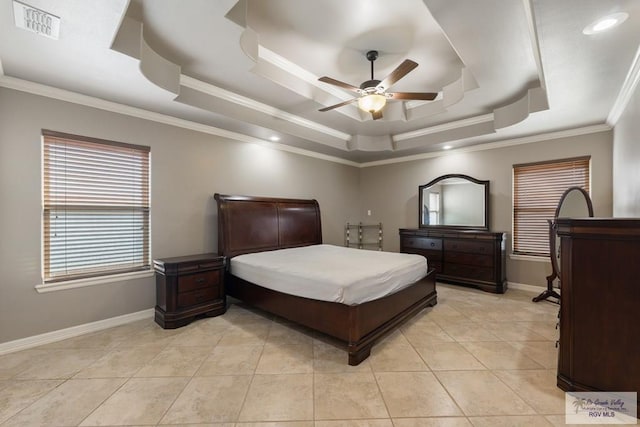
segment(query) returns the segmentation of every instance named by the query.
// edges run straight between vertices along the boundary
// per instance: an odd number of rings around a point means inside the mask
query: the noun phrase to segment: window
[[[436,225],[440,224],[440,194],[436,192],[429,192],[429,207],[430,205],[429,214],[429,220],[428,224]]]
[[[514,203],[513,220],[513,250],[515,254],[542,256],[549,256],[549,228],[548,221],[554,218],[556,208],[560,198],[566,189],[573,186],[578,186],[590,192],[590,157],[576,158],[517,165],[513,166]]]
[[[48,283],[150,269],[149,238],[149,166],[150,148],[43,130],[43,283]]]

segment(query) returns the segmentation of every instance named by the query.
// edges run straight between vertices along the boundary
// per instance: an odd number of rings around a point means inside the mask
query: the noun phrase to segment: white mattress
[[[419,255],[364,250],[328,245],[314,245],[302,247],[262,252],[237,256],[231,259],[230,269],[233,275],[263,287],[285,293],[313,299],[353,305],[377,299],[398,291],[424,277],[427,272],[427,259]]]

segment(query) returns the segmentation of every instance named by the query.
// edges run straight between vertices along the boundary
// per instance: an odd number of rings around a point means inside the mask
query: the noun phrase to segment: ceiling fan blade
[[[373,120],[377,120],[382,118],[383,116],[382,110],[380,110],[376,112],[373,111],[371,112]]]
[[[347,83],[342,82],[326,76],[318,79],[320,81],[334,85],[355,92],[360,93],[360,89],[359,88],[354,86]]]
[[[321,112],[329,111],[330,110],[341,107],[342,106],[350,104],[354,102],[357,102],[358,98],[355,98],[350,100],[327,107],[318,110]]]
[[[381,88],[386,91],[386,90],[403,77],[418,66],[418,64],[411,60],[407,59],[401,64],[384,79],[376,86],[377,90]]]
[[[397,100],[425,100],[429,101],[433,100],[437,97],[438,93],[428,93],[406,92],[398,92],[394,93],[387,93],[386,95],[392,99]]]

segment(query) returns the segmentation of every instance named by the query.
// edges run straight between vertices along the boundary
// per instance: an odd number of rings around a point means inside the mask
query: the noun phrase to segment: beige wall
[[[152,163],[152,256],[156,258],[217,251],[217,229],[216,206],[212,196],[215,192],[318,199],[321,207],[324,239],[327,243],[342,244],[344,223],[359,221],[358,168],[266,148],[258,145],[236,142],[205,134],[6,89],[0,91],[0,343],[151,308],[155,305],[155,287],[153,278],[135,280],[40,294],[33,287],[41,281],[41,219],[41,128],[150,146]]]
[[[614,129],[613,158],[614,208],[613,215],[617,217],[640,217],[640,86],[638,86],[631,98],[629,103]]]
[[[612,132],[604,132],[586,135],[489,150],[445,155],[435,158],[364,168],[361,173],[360,182],[363,218],[368,222],[383,222],[385,235],[383,249],[396,252],[399,248],[398,228],[412,228],[418,226],[418,186],[424,184],[441,175],[455,173],[465,174],[483,180],[490,180],[490,230],[508,232],[508,253],[511,248],[512,222],[512,164],[591,155],[592,193],[595,214],[599,216],[612,216]],[[507,257],[507,279],[511,282],[546,286],[545,278],[550,272],[550,264],[545,262],[511,259]],[[367,210],[371,210],[372,216],[366,217]]]

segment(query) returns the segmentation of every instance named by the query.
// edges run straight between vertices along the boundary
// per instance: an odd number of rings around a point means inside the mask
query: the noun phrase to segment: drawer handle
[[[196,283],[199,284],[201,284],[205,282],[205,279],[203,278],[198,278],[197,280],[196,278]]]
[[[430,246],[433,247],[435,247],[435,243],[433,242],[431,242]]]

